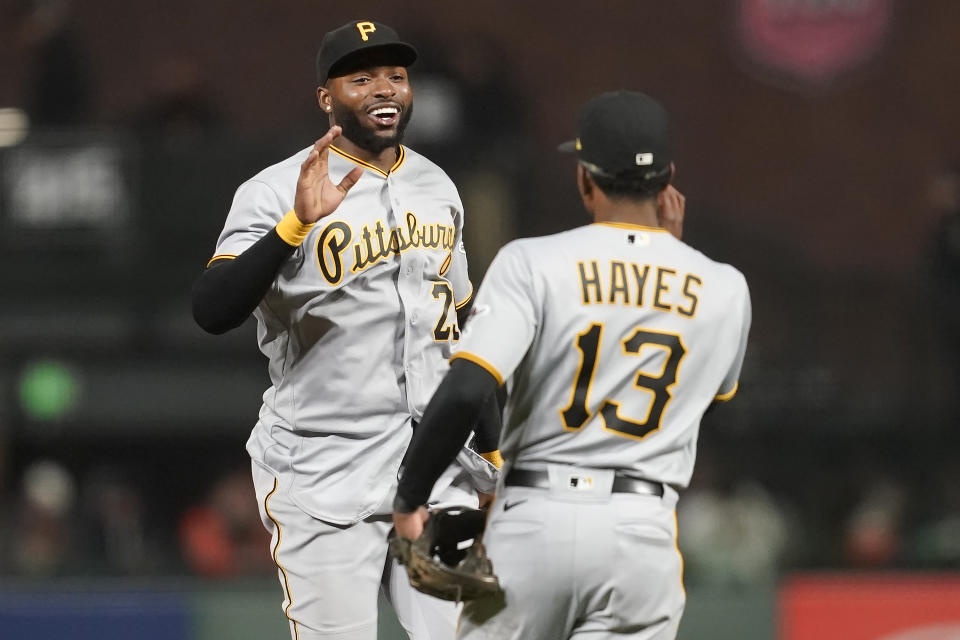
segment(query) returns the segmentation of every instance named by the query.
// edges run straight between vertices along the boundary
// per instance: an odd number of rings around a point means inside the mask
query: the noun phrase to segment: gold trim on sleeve
[[[455,309],[459,310],[470,302],[473,296],[474,290],[472,283],[470,283],[470,289],[468,294],[462,301],[458,302],[455,301]]]
[[[450,356],[450,361],[458,359],[464,359],[474,363],[482,367],[495,378],[501,387],[504,383],[503,377],[500,373],[494,366],[485,360],[471,353],[463,351],[459,351]]]
[[[219,254],[221,255],[216,255],[210,259],[206,266],[208,267],[214,262],[220,260],[231,260],[236,259],[237,255],[235,254]]]
[[[721,402],[726,402],[732,399],[736,394],[738,390],[739,386],[739,382],[736,382],[733,388],[729,392],[717,394],[713,400]]]

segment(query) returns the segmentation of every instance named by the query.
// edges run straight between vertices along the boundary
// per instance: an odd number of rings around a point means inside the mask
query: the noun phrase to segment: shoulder
[[[709,277],[712,282],[718,282],[735,298],[749,297],[749,290],[746,278],[742,272],[733,265],[715,260],[698,250],[682,242],[671,237],[673,241],[685,255],[685,260],[690,264],[690,268],[705,277]]]
[[[289,185],[291,178],[295,182],[300,170],[300,166],[304,161],[312,148],[312,146],[303,149],[283,160],[265,168],[247,180],[244,184],[249,183],[259,183],[276,189],[282,185]]]
[[[530,272],[541,270],[548,272],[552,271],[551,258],[561,258],[570,251],[582,246],[585,227],[579,227],[574,229],[548,235],[522,238],[513,240],[504,245],[497,254],[497,259],[501,262],[513,265],[521,265]]]
[[[430,182],[433,186],[449,190],[456,195],[457,191],[453,181],[443,169],[423,155],[408,147],[403,146],[404,157],[403,164],[398,169],[398,176],[402,176],[406,180]]]
[[[536,264],[547,263],[550,258],[564,259],[570,252],[575,252],[584,248],[592,231],[591,226],[581,226],[575,228],[551,234],[524,238],[514,240],[504,245],[503,250],[508,250],[512,254]]]

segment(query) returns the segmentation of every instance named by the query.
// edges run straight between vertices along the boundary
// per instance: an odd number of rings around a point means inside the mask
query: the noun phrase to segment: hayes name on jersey
[[[675,269],[654,265],[614,260],[606,261],[591,260],[577,262],[582,304],[619,304],[650,308],[666,312],[675,312],[683,317],[691,318],[695,315],[699,301],[698,293],[703,285],[702,277],[689,273],[679,274]]]

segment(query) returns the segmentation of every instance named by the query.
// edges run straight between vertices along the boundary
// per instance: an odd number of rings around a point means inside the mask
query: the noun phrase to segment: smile
[[[368,109],[367,114],[372,121],[379,126],[384,127],[391,127],[397,124],[401,110],[400,106],[395,104],[379,104]]]

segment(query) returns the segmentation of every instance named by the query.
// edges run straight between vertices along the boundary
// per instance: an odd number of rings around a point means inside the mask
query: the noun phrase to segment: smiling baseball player
[[[467,603],[458,637],[495,639],[624,638],[674,639],[685,602],[680,554],[675,545],[677,496],[691,478],[700,419],[713,402],[729,400],[735,394],[752,315],[745,278],[734,268],[711,260],[665,231],[659,210],[673,173],[665,110],[646,94],[616,91],[593,98],[580,113],[577,139],[563,148],[578,154],[577,182],[582,200],[595,223],[552,236],[514,241],[504,247],[489,267],[450,371],[431,402],[408,453],[394,505],[397,535],[416,539],[429,513],[421,506],[475,415],[499,384],[509,391],[502,441],[506,472],[488,521],[483,540],[505,595]]]
[[[325,35],[317,59],[317,99],[332,128],[317,143],[260,172],[238,188],[212,260],[194,287],[194,315],[201,326],[216,334],[238,326],[253,312],[257,319],[260,350],[268,357],[272,385],[264,394],[260,417],[247,443],[263,524],[272,535],[270,552],[276,564],[284,597],[283,608],[293,639],[374,640],[377,627],[377,595],[382,586],[411,638],[447,638],[453,636],[457,607],[412,591],[403,572],[386,565],[390,508],[397,472],[416,423],[447,368],[447,359],[460,334],[457,311],[465,308],[472,294],[462,242],[463,208],[453,183],[434,163],[400,144],[414,102],[406,68],[416,59],[416,51],[385,24],[363,21],[349,23]],[[476,490],[492,492],[497,468],[466,448],[434,492],[436,501],[477,506]],[[499,423],[494,403],[478,433],[481,450],[494,460]]]

